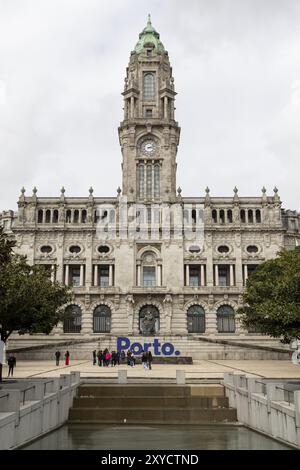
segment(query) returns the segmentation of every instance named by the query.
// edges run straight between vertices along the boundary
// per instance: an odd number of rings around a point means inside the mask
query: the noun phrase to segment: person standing
[[[126,358],[125,352],[126,351],[122,350],[120,356],[120,357],[122,364],[124,363]]]
[[[59,366],[60,357],[61,355],[60,351],[56,351],[55,354],[56,362],[56,366]]]
[[[65,365],[67,366],[69,365],[70,355],[69,351],[67,350],[65,354]]]
[[[148,369],[148,355],[146,351],[142,350],[142,357],[141,359],[143,368],[146,369]]]
[[[96,365],[97,361],[97,357],[96,350],[94,350],[93,353],[93,365]]]
[[[147,358],[148,366],[150,370],[152,369],[152,365],[153,357],[151,351],[148,351],[147,354]]]
[[[16,357],[12,355],[10,355],[7,362],[9,367],[8,376],[9,378],[9,376],[13,377],[13,372],[14,368],[16,365]]]

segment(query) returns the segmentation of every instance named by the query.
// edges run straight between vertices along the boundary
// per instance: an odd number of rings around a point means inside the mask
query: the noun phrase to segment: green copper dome
[[[144,29],[140,34],[139,36],[139,40],[135,47],[134,52],[139,53],[143,52],[145,44],[146,44],[150,43],[154,45],[155,49],[156,49],[162,52],[165,50],[163,45],[161,41],[160,40],[160,36],[159,34],[152,25],[151,22],[151,18],[149,14],[148,16],[148,20],[147,25]]]

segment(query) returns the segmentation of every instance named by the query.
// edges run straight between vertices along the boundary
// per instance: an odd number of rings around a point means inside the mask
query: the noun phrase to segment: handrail
[[[9,397],[9,394],[4,395],[0,396],[0,400],[2,398]]]
[[[44,386],[44,396],[46,393],[46,385],[49,383],[53,382],[53,379],[43,382]]]
[[[26,389],[22,390],[23,396],[23,406],[25,403],[25,393],[29,390],[34,389],[37,387],[34,385],[30,387],[29,387]]]
[[[285,388],[279,386],[275,386],[276,389],[283,390],[285,392],[287,392],[288,396],[288,400],[287,400],[290,406],[291,402],[292,403],[294,402],[290,400],[289,397],[291,394],[293,398],[294,396],[294,392]],[[286,401],[285,399],[284,401]]]

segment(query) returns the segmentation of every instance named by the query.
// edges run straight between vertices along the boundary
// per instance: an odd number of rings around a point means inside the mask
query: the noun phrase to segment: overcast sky
[[[62,185],[66,187],[66,196],[87,196],[89,187],[94,186],[94,196],[115,196],[117,187],[121,184],[121,157],[117,129],[122,117],[122,95],[126,66],[139,34],[146,24],[148,11],[152,16],[153,26],[160,32],[162,42],[169,53],[177,90],[176,117],[182,129],[178,157],[177,185],[182,187],[182,196],[201,196],[208,185],[212,196],[232,196],[235,184],[241,196],[260,196],[262,185],[272,196],[274,185],[278,186],[284,208],[300,209],[300,0],[71,0],[0,0],[0,210],[14,209],[23,184],[29,196],[36,184],[39,196],[58,196]]]

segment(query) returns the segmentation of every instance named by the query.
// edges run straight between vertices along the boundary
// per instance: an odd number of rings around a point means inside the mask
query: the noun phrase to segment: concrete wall
[[[20,380],[13,383],[1,384],[0,395],[0,450],[16,448],[60,426],[66,422],[68,418],[69,410],[73,403],[73,399],[76,394],[80,379],[80,372],[71,372],[71,374],[61,376],[56,378]]]
[[[226,395],[229,399],[229,406],[237,409],[238,421],[243,424],[253,429],[264,433],[269,436],[300,448],[300,381],[299,384],[299,390],[294,390],[288,394],[284,383],[278,383],[270,382],[263,383],[262,379],[247,377],[245,375],[226,373],[224,377],[224,383]]]

